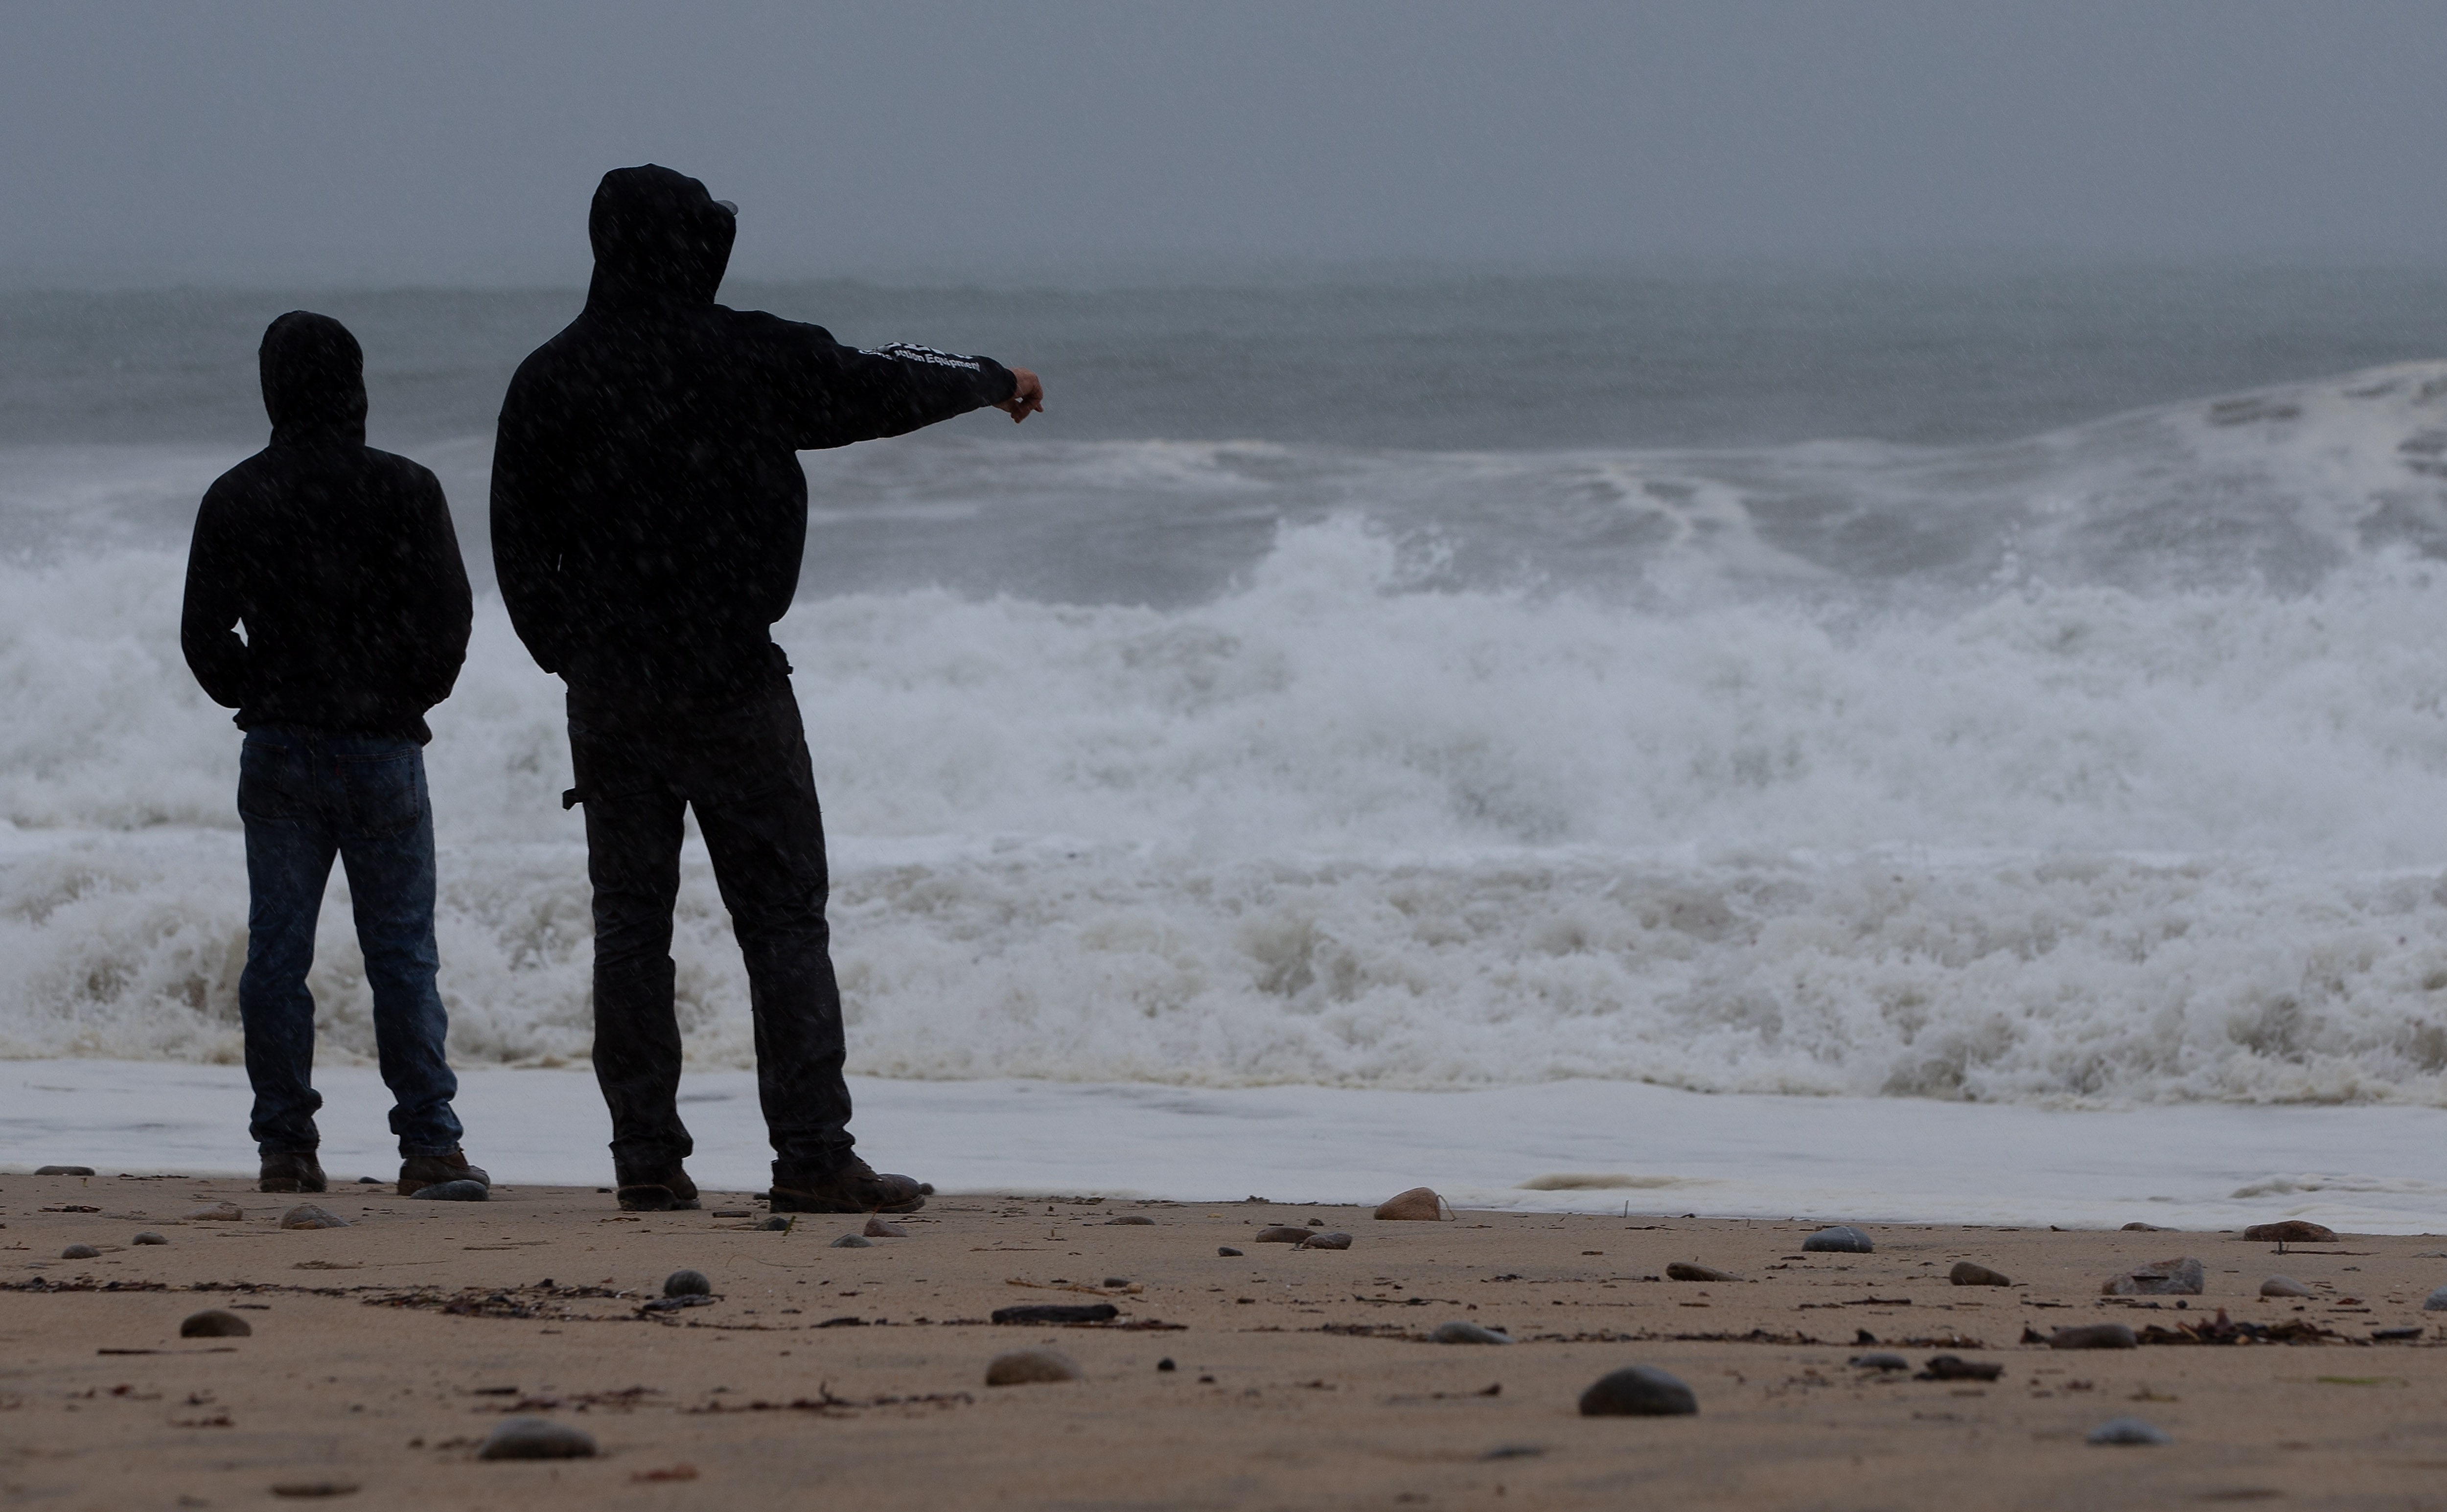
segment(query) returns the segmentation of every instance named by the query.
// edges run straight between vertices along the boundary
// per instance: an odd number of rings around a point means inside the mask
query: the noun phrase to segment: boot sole
[[[697,1210],[701,1208],[701,1201],[695,1197],[680,1198],[669,1188],[657,1185],[640,1185],[619,1188],[616,1195],[617,1204],[622,1211],[638,1212],[658,1212]]]

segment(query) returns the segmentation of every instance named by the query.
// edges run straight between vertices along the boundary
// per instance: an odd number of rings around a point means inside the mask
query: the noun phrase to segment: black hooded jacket
[[[612,725],[663,722],[739,697],[783,672],[768,630],[790,607],[805,553],[807,493],[796,453],[901,434],[1012,397],[1015,376],[996,362],[895,344],[870,352],[843,347],[824,329],[713,303],[732,245],[736,217],[693,179],[650,164],[607,173],[595,195],[588,223],[597,267],[582,314],[522,364],[503,401],[492,475],[491,529],[498,579],[515,628],[541,668],[566,677],[574,716]]]
[[[262,390],[273,428],[270,445],[220,477],[203,497],[191,545],[181,626],[181,648],[196,677],[215,702],[237,709],[240,728],[271,724],[430,740],[423,713],[448,696],[464,660],[471,627],[471,595],[443,490],[428,469],[364,444],[367,406],[361,349],[347,329],[328,316],[294,311],[272,323],[258,350]]]

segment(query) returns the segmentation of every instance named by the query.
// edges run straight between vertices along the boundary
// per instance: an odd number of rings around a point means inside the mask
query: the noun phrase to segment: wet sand
[[[807,1215],[777,1233],[749,1195],[708,1193],[704,1212],[624,1216],[594,1189],[504,1188],[487,1204],[412,1202],[373,1186],[286,1199],[232,1180],[0,1176],[0,1506],[121,1508],[292,1504],[300,1490],[363,1507],[684,1507],[721,1502],[900,1507],[1623,1506],[1636,1499],[1702,1506],[2157,1507],[2266,1500],[2290,1505],[2400,1507],[2447,1503],[2447,1315],[2420,1308],[2447,1273],[2437,1237],[2346,1238],[2287,1251],[2226,1233],[2080,1232],[1863,1223],[1875,1254],[1804,1254],[1800,1239],[1823,1222],[1461,1212],[1451,1222],[1376,1222],[1364,1208],[941,1195],[869,1248],[829,1247],[862,1219]],[[2068,1351],[2023,1341],[2026,1332],[2107,1321],[2183,1338],[2218,1313],[2317,1341]],[[1640,1363],[1678,1374],[1699,1399],[1696,1417],[1582,1418],[1577,1398],[1600,1374]],[[479,1461],[475,1446],[509,1413],[580,1426],[600,1445],[593,1460]],[[2096,1295],[2114,1271],[2181,1255],[2205,1262],[2206,1295],[2130,1300]],[[986,1388],[991,1357],[1032,1346],[1063,1351],[1086,1370],[1083,1382]],[[1993,1383],[1866,1372],[1847,1363],[1871,1350],[2001,1364]],[[1094,1327],[992,1324],[999,1308],[1105,1302],[1120,1315]],[[675,1268],[705,1271],[718,1300],[665,1313],[640,1312]],[[2172,1436],[2166,1447],[2090,1446],[2089,1428],[2129,1412]],[[180,1320],[207,1306],[236,1309],[251,1337],[181,1339]],[[1345,1252],[1253,1242],[1264,1226],[1351,1233]],[[1457,1319],[1509,1332],[1511,1346],[1429,1343],[1435,1327]],[[276,1218],[297,1200],[319,1202],[351,1227],[287,1232]],[[1962,1257],[2012,1276],[2010,1289],[1948,1284]],[[1738,1274],[1735,1283],[1665,1280],[1678,1260]],[[2257,1296],[2271,1273],[2312,1287],[2308,1302]],[[240,1222],[180,1221],[187,1209],[228,1200]]]

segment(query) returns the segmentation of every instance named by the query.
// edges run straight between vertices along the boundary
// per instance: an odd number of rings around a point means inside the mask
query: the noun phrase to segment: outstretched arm
[[[1043,413],[1043,388],[1037,375],[1024,368],[1010,369],[1015,381],[1013,396],[993,406],[1010,414],[1015,424],[1023,422],[1030,413]]]
[[[842,346],[823,328],[772,319],[765,333],[780,356],[779,389],[790,415],[796,450],[823,449],[907,433],[984,406],[1000,407],[1016,420],[1042,409],[1042,387],[1034,373],[1015,372],[990,358],[949,352],[909,343],[893,343],[865,351]]]

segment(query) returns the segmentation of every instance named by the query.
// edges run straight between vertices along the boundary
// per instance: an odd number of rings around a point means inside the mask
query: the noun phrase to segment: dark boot
[[[489,1188],[490,1181],[486,1172],[470,1164],[461,1150],[455,1147],[446,1155],[411,1156],[403,1159],[397,1187],[398,1194],[407,1197],[425,1187],[456,1181],[473,1181]]]
[[[667,1169],[648,1172],[624,1172],[619,1175],[616,1198],[619,1206],[623,1211],[654,1212],[698,1209],[700,1205],[697,1187],[680,1166],[675,1164]]]
[[[844,1165],[824,1172],[775,1166],[775,1184],[769,1194],[770,1209],[775,1213],[806,1212],[827,1213],[909,1213],[922,1208],[932,1186],[902,1175],[879,1175],[862,1160],[853,1158]]]
[[[263,1153],[260,1164],[259,1190],[268,1193],[322,1193],[327,1191],[327,1180],[313,1150]]]

